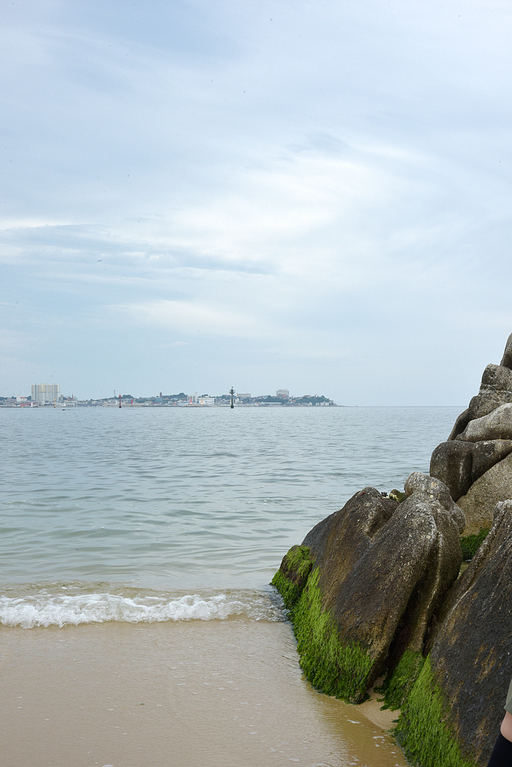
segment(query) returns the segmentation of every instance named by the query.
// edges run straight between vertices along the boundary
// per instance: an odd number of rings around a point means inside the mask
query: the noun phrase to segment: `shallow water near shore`
[[[57,765],[132,767],[155,767],[185,765],[192,767],[258,767],[296,764],[311,767],[401,767],[406,764],[399,749],[382,729],[372,724],[358,709],[316,692],[303,680],[297,662],[294,639],[289,624],[235,620],[209,622],[185,622],[145,625],[107,624],[64,629],[0,630],[0,720],[2,724],[3,764],[45,767]]]
[[[312,767],[403,767],[404,757],[386,732],[368,720],[361,710],[315,692],[302,677],[292,632],[278,596],[268,584],[287,550],[323,518],[340,508],[355,492],[370,484],[383,491],[400,488],[411,471],[428,471],[430,452],[447,435],[461,408],[168,409],[52,409],[0,410],[0,449],[2,453],[2,494],[0,501],[0,716],[4,757],[8,764],[30,767],[97,765],[121,767],[192,765],[260,767],[294,762]]]

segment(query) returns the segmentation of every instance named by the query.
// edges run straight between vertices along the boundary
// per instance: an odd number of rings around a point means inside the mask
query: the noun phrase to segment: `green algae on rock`
[[[460,514],[443,483],[415,472],[408,480],[405,499],[400,504],[370,486],[355,494],[340,511],[334,513],[313,528],[300,546],[293,547],[284,558],[272,584],[281,592],[294,627],[302,666],[309,681],[319,690],[353,703],[363,702],[379,675],[387,674],[389,707],[396,707],[413,683],[421,666],[419,661],[429,621],[437,604],[458,575],[462,557],[460,548],[458,528]]]
[[[388,497],[369,487],[354,495],[342,509],[316,525],[303,542],[288,553],[273,581],[288,604],[305,675],[319,690],[355,703],[362,702],[378,677],[385,677],[380,691],[386,708],[401,709],[395,735],[412,764],[419,767],[483,767],[487,764],[503,715],[503,706],[512,671],[512,499],[512,334],[501,365],[487,367],[480,393],[458,419],[447,441],[434,451],[430,477],[414,471],[404,485],[405,494],[393,490]],[[484,517],[467,507],[471,494],[486,507]],[[469,565],[459,577],[463,550]]]
[[[293,546],[284,557],[280,568],[276,573],[271,582],[280,593],[287,609],[291,609],[296,604],[305,585],[313,564],[313,560],[310,554],[310,549],[305,546]]]
[[[503,714],[503,705],[512,670],[510,651],[512,640],[512,500],[500,502],[495,508],[493,525],[464,573],[457,579],[462,557],[460,542],[460,511],[446,494],[447,488],[437,480],[415,473],[405,482],[406,498],[399,504],[369,487],[357,494],[340,510],[315,526],[302,543],[289,551],[273,581],[282,594],[290,611],[304,674],[317,689],[355,704],[363,701],[379,676],[386,676],[380,691],[388,708],[401,708],[396,735],[411,762],[422,767],[482,767],[486,764]]]
[[[400,709],[403,703],[407,698],[415,683],[422,669],[425,659],[421,652],[414,652],[411,650],[406,650],[397,664],[385,681],[380,690],[384,695],[383,700],[384,704],[383,708],[388,708],[392,710]]]
[[[336,624],[329,611],[322,610],[320,589],[318,584],[320,572],[317,567],[311,574],[293,611],[292,618],[294,625],[301,665],[308,679],[314,687],[325,693],[353,703],[359,703],[367,697],[368,677],[372,669],[372,659],[363,646],[355,641],[344,645],[340,640]]]
[[[487,764],[503,717],[503,708],[512,671],[512,658],[510,651],[512,642],[512,499],[497,504],[491,529],[466,569],[451,589],[437,613],[437,622],[429,642],[429,662],[433,677],[432,688],[440,690],[447,705],[444,720],[459,746],[462,754],[482,767]],[[429,693],[424,684],[424,694]],[[426,753],[423,762],[428,763]]]
[[[477,763],[462,754],[455,732],[448,722],[447,717],[449,709],[442,692],[433,675],[430,661],[427,657],[416,683],[409,694],[401,712],[394,734],[397,740],[402,747],[408,760],[423,767],[477,767]]]
[[[466,562],[470,561],[474,556],[489,532],[489,528],[482,528],[479,533],[471,534],[470,535],[461,537],[461,544],[463,555],[463,560]]]
[[[312,572],[313,559],[308,546],[292,546],[283,559],[280,569],[272,579],[272,583],[280,593],[293,623],[300,656],[300,663],[307,678],[314,687],[328,695],[332,695],[350,702],[361,702],[366,696],[368,673],[371,667],[371,661],[363,650],[354,643],[344,647],[337,636],[336,625],[329,612],[321,610],[321,595],[318,582],[320,572],[318,567]]]

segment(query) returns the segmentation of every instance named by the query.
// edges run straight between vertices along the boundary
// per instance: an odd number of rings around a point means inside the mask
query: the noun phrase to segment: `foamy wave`
[[[216,593],[175,595],[148,593],[137,594],[98,592],[76,593],[77,589],[64,587],[57,592],[45,589],[16,596],[0,596],[0,624],[7,626],[19,626],[25,628],[74,625],[114,621],[135,623],[144,622],[148,623],[171,621],[210,620],[224,620],[238,617],[252,620],[283,621],[283,614],[279,605],[265,592],[241,591]]]

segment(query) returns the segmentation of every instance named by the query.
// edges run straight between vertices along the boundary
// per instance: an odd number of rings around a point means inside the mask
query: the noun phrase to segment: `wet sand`
[[[405,767],[405,758],[384,729],[396,715],[381,711],[375,701],[356,708],[315,692],[302,678],[290,624],[227,620],[147,624],[104,624],[27,630],[0,627],[0,708],[2,763],[14,767],[259,767],[296,764],[311,767]],[[367,717],[379,720],[380,727]]]

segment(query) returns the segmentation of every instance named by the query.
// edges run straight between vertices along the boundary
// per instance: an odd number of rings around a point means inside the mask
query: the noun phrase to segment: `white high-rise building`
[[[31,386],[31,396],[32,402],[38,402],[42,404],[50,403],[60,400],[60,385],[56,384],[37,384]]]

